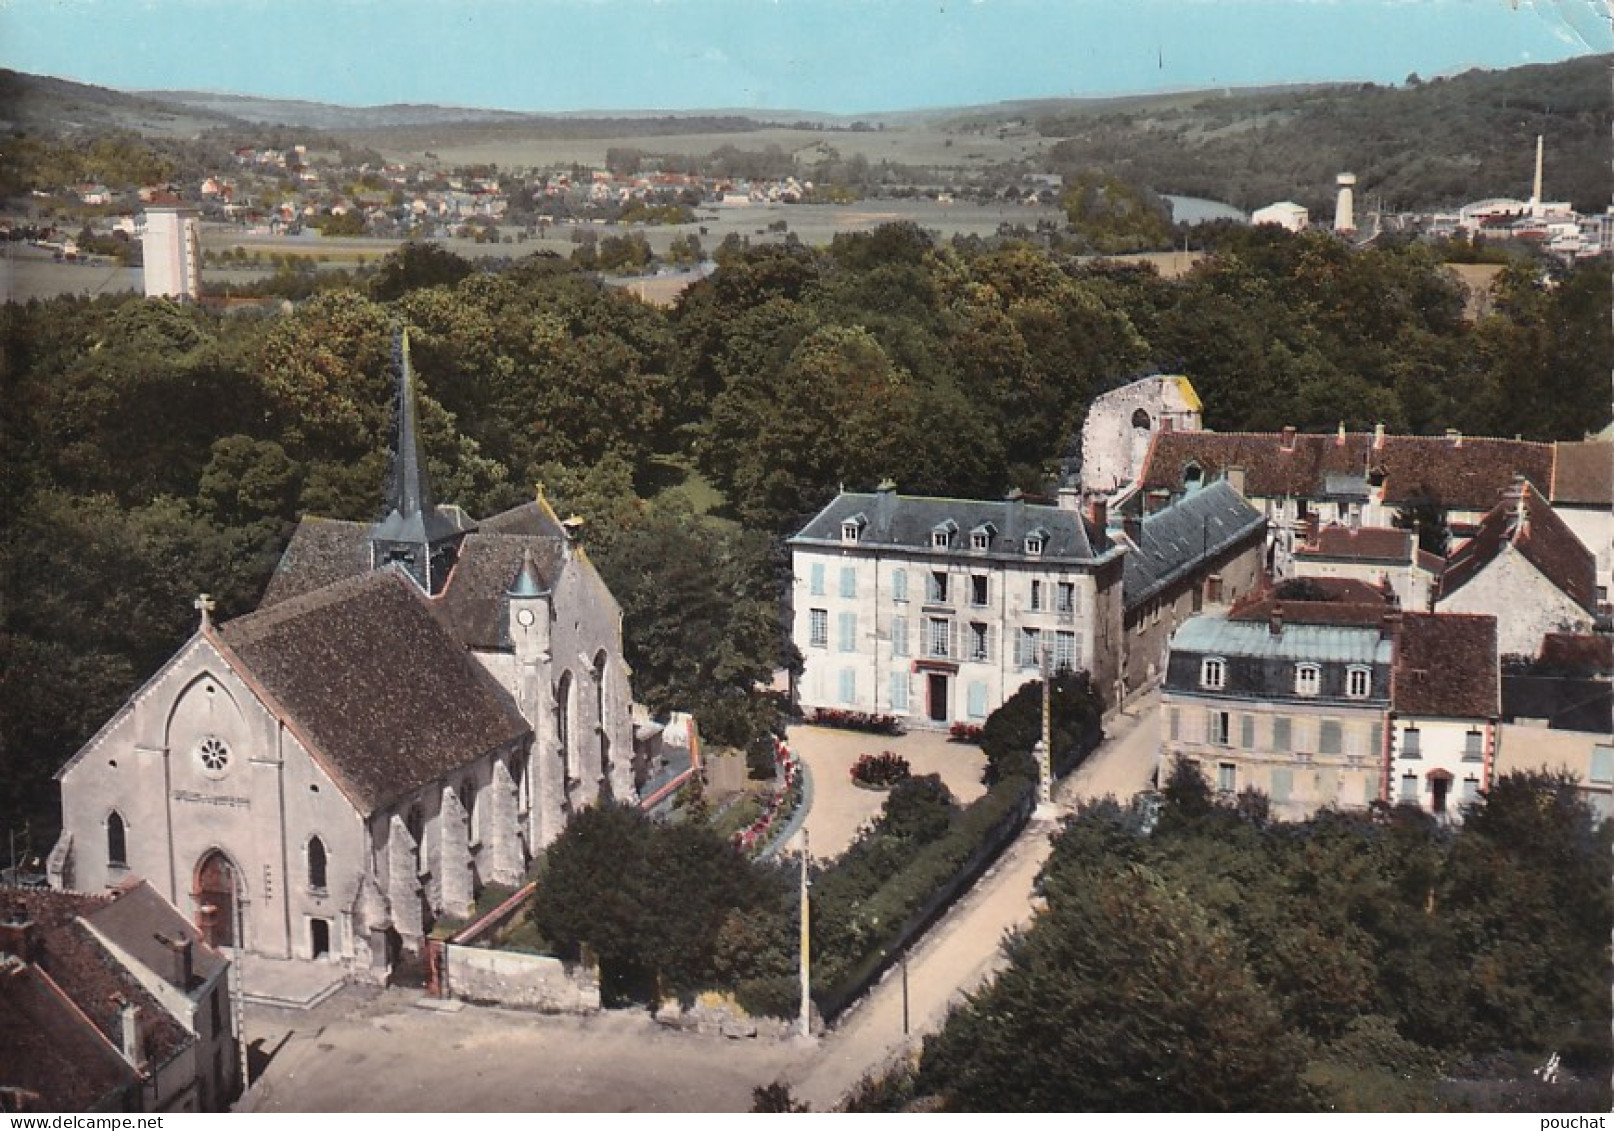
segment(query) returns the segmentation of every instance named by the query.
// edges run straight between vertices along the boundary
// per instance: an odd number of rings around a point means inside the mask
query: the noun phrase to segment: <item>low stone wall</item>
[[[555,1012],[580,1013],[598,1011],[601,1005],[598,982],[581,971],[569,970],[560,959],[514,951],[494,950],[448,943],[444,948],[446,996],[473,1003]]]

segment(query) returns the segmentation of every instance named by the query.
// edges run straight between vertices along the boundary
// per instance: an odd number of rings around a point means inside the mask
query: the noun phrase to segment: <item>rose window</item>
[[[222,774],[228,766],[230,758],[229,750],[222,741],[215,737],[208,736],[201,741],[198,748],[198,756],[205,770],[212,774]]]

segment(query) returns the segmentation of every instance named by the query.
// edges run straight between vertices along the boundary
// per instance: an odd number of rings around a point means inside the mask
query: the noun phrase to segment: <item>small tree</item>
[[[988,785],[1013,774],[1035,777],[1037,772],[1031,753],[1041,736],[1042,682],[1034,679],[1024,685],[986,720],[979,742],[988,759],[984,778]],[[1088,673],[1064,670],[1052,677],[1051,710],[1054,773],[1060,775],[1071,772],[1102,738],[1102,701],[1092,687]]]
[[[1410,495],[1405,503],[1396,512],[1392,520],[1395,527],[1416,532],[1419,549],[1441,557],[1447,556],[1450,546],[1450,529],[1447,509],[1443,506],[1437,492],[1421,484]]]

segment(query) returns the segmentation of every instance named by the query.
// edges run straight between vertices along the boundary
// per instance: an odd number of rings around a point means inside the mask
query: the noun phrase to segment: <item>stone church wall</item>
[[[593,1012],[601,1009],[598,981],[579,971],[570,971],[559,959],[527,953],[448,944],[444,947],[446,987],[449,996],[473,1003],[555,1012],[578,1013]]]

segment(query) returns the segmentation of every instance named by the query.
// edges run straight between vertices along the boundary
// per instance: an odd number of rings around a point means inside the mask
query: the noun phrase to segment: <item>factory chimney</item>
[[[1334,232],[1342,234],[1350,234],[1356,232],[1356,224],[1354,218],[1354,202],[1353,198],[1356,176],[1351,173],[1339,173],[1336,179],[1338,194],[1334,224]]]
[[[1544,139],[1543,135],[1538,135],[1534,171],[1534,175],[1531,199],[1529,203],[1529,213],[1532,218],[1539,218],[1543,212],[1542,204],[1543,180],[1543,161]]]

